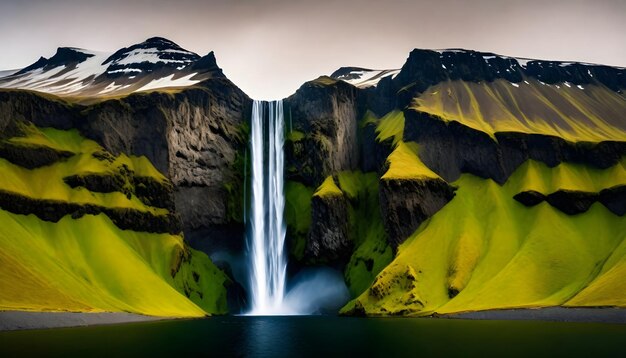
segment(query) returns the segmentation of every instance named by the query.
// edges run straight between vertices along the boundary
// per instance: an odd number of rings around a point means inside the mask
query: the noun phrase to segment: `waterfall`
[[[250,269],[251,314],[256,315],[289,314],[283,304],[285,293],[286,269],[287,264],[284,249],[286,231],[283,219],[285,201],[283,180],[284,168],[284,118],[282,101],[263,102],[255,100],[252,108],[250,146],[252,168],[251,179],[251,208],[249,213],[248,250]]]

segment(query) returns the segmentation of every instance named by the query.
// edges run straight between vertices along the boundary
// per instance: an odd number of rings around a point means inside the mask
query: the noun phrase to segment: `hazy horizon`
[[[76,47],[111,52],[155,36],[168,38],[186,49],[202,55],[214,50],[219,65],[227,76],[253,98],[281,98],[290,95],[305,81],[330,73],[342,66],[354,66],[378,69],[400,68],[413,48],[463,48],[519,57],[595,63],[626,67],[626,0],[556,0],[546,4],[539,0],[519,1],[501,1],[479,0],[470,2],[457,0],[423,1],[344,1],[322,0],[314,3],[302,0],[228,1],[183,0],[175,2],[163,0],[112,0],[107,2],[83,0],[3,0],[0,4],[0,43],[4,51],[0,59],[0,70],[22,68],[36,61],[40,56],[51,57],[58,47]]]

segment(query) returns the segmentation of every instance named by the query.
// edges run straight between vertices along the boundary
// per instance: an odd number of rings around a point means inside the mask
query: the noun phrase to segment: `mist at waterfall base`
[[[287,283],[287,255],[285,251],[286,228],[284,220],[284,152],[285,124],[282,100],[268,102],[254,100],[251,117],[250,150],[251,173],[250,184],[250,208],[247,218],[247,237],[248,287],[250,306],[249,315],[301,315],[321,313],[327,311],[335,311],[349,299],[349,293],[340,273],[329,268],[309,269],[302,270]]]

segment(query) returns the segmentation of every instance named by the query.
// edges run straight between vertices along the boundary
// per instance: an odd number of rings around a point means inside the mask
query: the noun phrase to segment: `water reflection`
[[[253,356],[255,355],[269,357],[274,357],[278,356],[283,352],[294,352],[292,345],[295,341],[293,334],[294,333],[292,321],[285,317],[257,317],[250,320],[243,326],[242,335],[241,355],[246,356]]]
[[[626,336],[626,325],[612,324],[541,322],[533,321],[475,321],[444,319],[374,318],[347,318],[324,316],[261,317],[241,316],[231,316],[185,321],[171,321],[82,328],[13,332],[0,332],[0,357],[25,356],[95,356],[100,357],[157,356],[177,357],[181,356],[308,357],[364,356],[393,357],[399,356],[422,357],[467,357],[594,356],[626,356],[626,347],[623,343]]]

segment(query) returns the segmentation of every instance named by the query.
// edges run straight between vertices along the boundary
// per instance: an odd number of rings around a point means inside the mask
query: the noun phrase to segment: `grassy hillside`
[[[182,236],[165,233],[150,233],[119,229],[105,214],[87,215],[77,218],[66,214],[58,223],[44,221],[34,215],[19,215],[0,209],[0,310],[89,311],[121,311],[160,316],[202,316],[208,313],[225,313],[227,309],[224,285],[229,279],[210,262],[208,257],[185,246]],[[144,157],[112,156],[96,143],[81,137],[77,131],[62,131],[23,125],[23,136],[6,139],[3,143],[25,150],[42,147],[72,153],[68,158],[34,169],[29,169],[0,157],[0,190],[35,200],[54,200],[59,203],[87,204],[116,209],[132,209],[157,215],[168,214],[167,209],[150,206],[134,194],[134,183],[128,178],[135,177],[148,178],[167,187],[169,181]],[[123,178],[124,192],[93,192],[82,186],[72,188],[63,179],[72,175],[94,175]]]
[[[521,166],[502,187],[492,181],[466,174],[453,184],[458,187],[455,198],[426,222],[407,240],[399,247],[396,257],[378,276],[369,289],[344,308],[344,313],[356,308],[370,314],[400,314],[423,315],[489,309],[562,305],[581,306],[626,305],[623,275],[626,262],[626,218],[617,216],[597,202],[584,214],[569,216],[544,203],[531,208],[526,207],[514,200],[513,196],[521,191],[531,189],[545,192],[567,188],[595,191],[618,184],[626,184],[625,160],[616,166],[604,171],[566,163],[550,169],[542,163],[530,161]]]
[[[438,116],[448,121],[457,121],[472,128],[492,135],[497,132],[515,132],[540,134],[557,136],[572,142],[585,141],[624,140],[626,136],[626,125],[623,120],[623,114],[626,110],[626,101],[624,96],[600,85],[577,86],[569,83],[552,85],[545,84],[535,79],[528,78],[524,81],[516,84],[501,79],[490,82],[445,81],[431,87],[414,99],[413,109]]]

